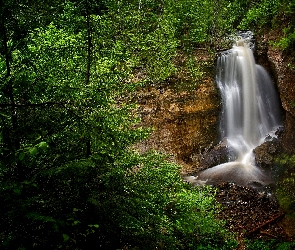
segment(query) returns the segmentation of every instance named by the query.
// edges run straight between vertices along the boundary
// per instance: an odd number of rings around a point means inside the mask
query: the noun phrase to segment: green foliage
[[[278,35],[275,41],[270,41],[271,44],[279,47],[287,53],[291,53],[292,56],[294,56],[294,52],[293,52],[295,37],[294,33],[295,23],[294,15],[295,11],[295,4],[294,0],[289,1],[289,0],[276,1],[274,0],[271,1],[267,0],[259,0],[261,1],[256,1],[254,5],[248,10],[246,16],[242,20],[238,27],[240,29],[254,30],[258,32],[261,28],[270,30],[273,29],[278,29],[283,31],[283,33]]]
[[[278,178],[278,182],[276,192],[277,197],[280,204],[282,208],[286,211],[288,216],[295,218],[295,191],[294,193],[295,180],[294,176],[295,170],[295,156],[293,155],[281,155],[281,156],[277,158],[276,162],[278,166],[277,167],[280,171],[277,178]]]
[[[173,23],[174,23],[175,17],[168,12],[160,2],[156,1],[123,1],[107,1],[106,6],[110,9],[108,14],[111,18],[110,22],[113,27],[113,33],[106,29],[107,34],[102,34],[110,40],[114,38],[125,46],[126,51],[130,56],[128,61],[128,65],[140,69],[145,76],[145,81],[152,82],[160,82],[168,78],[175,70],[172,60],[176,53],[177,41],[174,36],[175,30]]]
[[[294,248],[295,244],[291,242],[284,242],[276,240],[268,240],[270,241],[262,240],[255,240],[253,241],[248,241],[247,244],[247,250],[290,250]]]
[[[288,27],[283,29],[284,36],[277,41],[273,43],[276,46],[280,48],[287,53],[289,53],[293,56],[295,55],[293,50],[295,45],[295,27],[290,26]],[[290,69],[294,68],[294,65],[291,65]]]
[[[222,0],[220,1],[214,1],[213,6],[213,10],[211,14],[211,22],[209,30],[209,35],[211,46],[216,49],[220,49],[222,50],[230,48],[232,45],[229,40],[229,36],[236,33],[237,27],[243,18],[245,14],[251,5],[251,1],[246,0],[240,1],[242,0],[236,0],[228,1]]]
[[[174,5],[174,1],[100,1],[84,0],[58,2],[1,1],[0,98],[0,198],[3,204],[0,208],[1,219],[0,242],[3,249],[30,249],[35,248],[68,249],[88,249],[94,245],[101,249],[135,248],[186,249],[232,249],[236,243],[231,235],[223,229],[223,223],[215,219],[218,208],[214,198],[214,189],[196,189],[182,182],[177,165],[166,162],[158,153],[141,155],[129,149],[132,145],[148,136],[149,131],[138,126],[139,119],[135,112],[136,106],[129,101],[132,91],[146,82],[160,84],[177,71],[173,61],[179,44],[196,45],[207,41],[212,5],[210,1],[196,1],[191,10],[189,0]],[[195,79],[201,76],[194,60],[190,60],[187,65]],[[187,22],[192,22],[188,33],[182,26]],[[188,12],[183,19],[179,10]]]
[[[171,11],[176,18],[177,36],[185,49],[191,48],[197,44],[203,43],[208,41],[208,30],[212,21],[212,17],[213,5],[211,1],[196,1],[184,0],[170,3],[169,7]]]
[[[291,167],[292,168],[294,168],[295,166],[295,155],[291,155],[283,154],[279,156],[276,160],[277,163],[283,165],[287,165]]]
[[[272,0],[261,0],[256,2],[254,6],[248,10],[246,16],[242,21],[239,26],[240,29],[252,29],[257,27],[257,26],[261,27],[270,26],[271,24],[272,19],[278,14],[280,5],[282,4],[278,1]]]
[[[208,187],[203,189],[196,189],[187,184],[182,181],[178,173],[178,166],[163,161],[162,156],[151,152],[150,154],[142,156],[135,154],[132,159],[130,157],[122,159],[125,165],[129,160],[132,166],[127,173],[117,168],[113,173],[109,173],[103,178],[109,193],[111,190],[111,196],[104,200],[96,200],[95,196],[91,200],[97,207],[97,212],[104,220],[113,221],[114,225],[111,227],[105,225],[100,229],[115,237],[123,237],[119,239],[129,246],[135,246],[141,249],[153,249],[157,248],[166,249],[195,249],[200,245],[229,249],[235,244],[230,235],[222,227],[222,223],[215,220],[216,213],[219,209],[214,197],[214,190]],[[110,206],[112,210],[104,210]],[[117,176],[125,175],[124,179]],[[108,248],[112,248],[111,245],[107,245]],[[117,218],[114,222],[112,218]],[[113,241],[108,244],[114,244]]]

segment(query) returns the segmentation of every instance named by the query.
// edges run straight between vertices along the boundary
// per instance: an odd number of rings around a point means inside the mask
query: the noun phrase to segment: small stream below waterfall
[[[259,186],[264,186],[272,184],[271,173],[256,166],[255,157],[253,150],[267,140],[271,140],[276,137],[276,132],[282,124],[280,112],[280,102],[271,78],[265,69],[261,66],[255,63],[253,52],[254,48],[253,37],[251,32],[239,33],[239,38],[236,42],[233,48],[220,54],[217,60],[216,81],[222,97],[222,110],[220,126],[221,138],[225,142],[228,149],[228,162],[213,167],[205,170],[198,173],[196,177],[189,176],[185,179],[196,184],[216,184],[224,182],[232,182],[242,186],[254,187]]]

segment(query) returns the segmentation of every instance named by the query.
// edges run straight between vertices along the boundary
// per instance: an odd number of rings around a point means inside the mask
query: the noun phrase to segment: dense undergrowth
[[[283,243],[279,240],[256,240],[254,241],[247,241],[247,249],[250,250],[258,250],[256,249],[263,250],[270,250],[274,249],[279,250],[290,250],[294,248],[295,244],[291,242],[283,242]]]

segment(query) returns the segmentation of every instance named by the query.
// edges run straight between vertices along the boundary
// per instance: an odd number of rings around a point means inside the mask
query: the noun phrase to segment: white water
[[[222,96],[223,108],[221,120],[221,136],[226,142],[231,152],[229,156],[229,162],[224,164],[219,165],[199,173],[198,177],[195,178],[195,182],[202,181],[209,183],[224,182],[222,181],[234,182],[240,185],[247,186],[257,183],[263,185],[270,184],[269,174],[255,166],[255,158],[252,150],[264,142],[266,137],[274,136],[277,129],[280,125],[279,103],[276,91],[267,71],[261,66],[256,64],[251,47],[251,37],[249,38],[241,38],[236,43],[231,50],[225,52],[220,55],[217,61],[217,71],[216,80]]]

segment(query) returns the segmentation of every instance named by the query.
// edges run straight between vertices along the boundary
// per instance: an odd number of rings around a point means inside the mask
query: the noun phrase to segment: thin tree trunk
[[[86,9],[86,16],[87,34],[87,60],[86,75],[85,84],[86,86],[89,85],[90,78],[91,60],[92,49],[91,51],[92,44],[91,31],[90,19],[89,6],[89,5],[87,0],[86,1],[85,7]],[[91,145],[90,136],[88,136],[88,137],[86,140],[86,155],[88,158],[91,154]]]
[[[91,32],[90,20],[89,5],[87,0],[86,1],[86,16],[87,34],[87,62],[86,75],[86,79],[85,81],[86,87],[89,83],[90,77],[91,59],[92,50],[91,52],[92,43]]]
[[[17,130],[17,115],[15,107],[15,102],[13,90],[13,82],[11,77],[11,73],[10,58],[11,58],[8,46],[8,41],[6,28],[5,21],[5,14],[4,16],[5,11],[2,0],[0,0],[1,12],[1,31],[3,38],[3,47],[5,59],[6,69],[6,78],[7,82],[5,88],[5,93],[9,99],[11,104],[12,104],[11,109],[11,117],[13,134],[15,134]],[[15,142],[10,146],[14,146],[16,150],[17,149],[19,148],[19,141],[16,137],[11,139]]]

